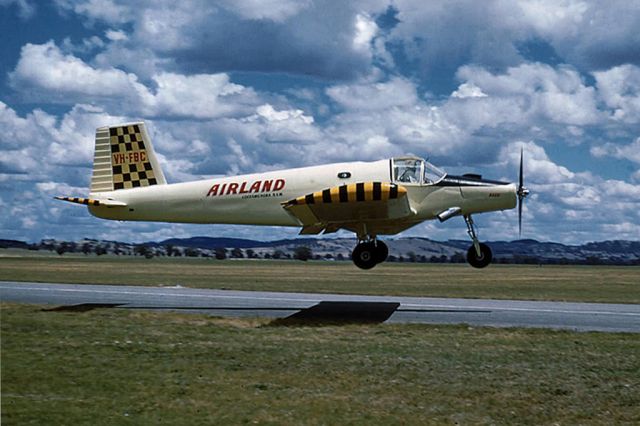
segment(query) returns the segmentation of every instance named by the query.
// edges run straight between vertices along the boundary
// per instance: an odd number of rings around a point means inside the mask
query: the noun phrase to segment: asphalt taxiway
[[[204,313],[220,316],[241,316],[285,318],[321,305],[331,305],[333,310],[351,306],[392,307],[385,322],[396,323],[463,324],[478,326],[509,327],[526,327],[615,332],[640,332],[640,304],[579,303],[447,298],[369,296],[330,294],[261,292],[200,289],[177,287],[161,287],[84,285],[20,282],[0,282],[0,300],[6,302],[45,304],[56,306],[78,306],[113,307],[133,309],[177,310]]]

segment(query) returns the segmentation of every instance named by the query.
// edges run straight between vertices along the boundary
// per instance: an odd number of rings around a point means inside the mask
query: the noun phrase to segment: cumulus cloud
[[[622,223],[635,216],[640,198],[640,187],[620,180],[612,179],[603,179],[590,173],[577,173],[555,162],[549,157],[544,148],[533,142],[515,142],[505,146],[499,157],[507,160],[496,164],[497,168],[517,170],[519,164],[520,148],[524,148],[524,166],[525,186],[531,189],[531,196],[526,199],[524,220],[528,227],[528,235],[535,235],[535,238],[557,241],[574,242],[597,239],[636,239],[640,237],[640,229],[619,229],[611,226],[612,223]],[[594,206],[606,206],[608,215],[602,215]],[[558,221],[562,223],[562,227],[557,226]]]
[[[333,86],[327,89],[327,95],[335,102],[348,109],[355,110],[381,110],[396,106],[407,106],[414,105],[417,101],[417,95],[415,85],[405,78],[395,77],[386,82],[380,82],[356,84]]]
[[[264,19],[280,22],[284,21],[290,17],[294,16],[302,10],[310,6],[312,2],[309,0],[270,0],[266,1],[262,0],[224,0],[219,3],[226,9],[229,10],[245,19],[259,20]]]
[[[366,52],[369,52],[371,48],[371,44],[378,31],[378,26],[370,16],[366,14],[357,14],[355,18],[355,34],[353,40],[353,47],[357,50],[362,50]]]
[[[109,114],[94,106],[80,104],[75,106],[59,120],[54,116],[40,110],[35,110],[25,117],[21,117],[12,109],[0,101],[0,121],[5,131],[0,138],[3,148],[13,148],[6,151],[14,155],[4,155],[2,161],[7,164],[4,173],[28,173],[33,180],[38,180],[48,173],[54,173],[58,178],[75,179],[78,175],[65,170],[62,166],[80,166],[89,167],[92,163],[95,132],[96,128],[112,123],[125,121],[123,117]],[[83,178],[88,182],[88,177]]]
[[[150,115],[160,115],[164,114],[202,118],[211,118],[237,114],[241,112],[248,112],[259,100],[257,96],[253,90],[230,82],[228,74],[198,75],[187,76],[171,73],[163,73],[153,77],[157,87],[156,93],[141,97],[144,110]]]
[[[451,97],[456,98],[462,98],[460,99],[468,98],[487,97],[487,95],[478,87],[471,83],[462,83],[451,95]]]
[[[36,11],[36,7],[31,1],[27,0],[0,0],[0,7],[8,7],[15,6],[18,11],[18,16],[23,20],[27,20],[33,16]]]
[[[23,47],[20,58],[15,69],[10,75],[11,84],[18,89],[35,89],[38,100],[51,100],[62,103],[88,102],[109,105],[117,104],[119,108],[131,114],[151,116],[158,115],[170,115],[209,118],[236,114],[240,111],[251,111],[259,101],[253,90],[230,82],[228,74],[200,74],[188,76],[166,72],[151,76],[156,88],[155,92],[140,82],[135,74],[125,72],[114,67],[102,68],[93,67],[75,56],[63,53],[53,41],[40,45],[27,44]]]
[[[351,2],[274,0],[264,1],[253,0],[209,2],[202,0],[189,0],[176,3],[168,0],[138,2],[135,7],[123,0],[57,0],[58,8],[113,26],[131,25],[132,33],[126,45],[118,48],[124,56],[148,56],[150,51],[166,57],[179,72],[225,72],[231,70],[277,71],[334,78],[349,79],[370,73],[372,54],[389,66],[395,63],[388,53],[387,44],[399,46],[406,56],[419,63],[429,78],[441,78],[453,74],[460,65],[471,63],[499,70],[518,65],[528,59],[521,46],[534,41],[546,44],[565,61],[587,73],[629,63],[640,65],[640,35],[635,29],[640,13],[635,1],[617,1],[613,2],[539,0],[528,2],[493,0],[476,3],[465,1],[446,1],[396,0],[392,5],[386,0],[364,0]],[[390,6],[395,13],[395,21],[382,38],[375,18],[385,14]]]
[[[119,41],[123,41],[128,39],[128,36],[124,31],[120,30],[110,30],[112,29],[105,31],[105,37],[110,40],[115,42]]]
[[[136,7],[128,3],[115,0],[55,0],[55,4],[64,12],[70,12],[87,17],[92,21],[102,21],[111,24],[122,24],[131,21],[135,16]]]
[[[594,72],[595,77],[600,97],[606,105],[612,112],[613,119],[629,123],[636,123],[640,122],[640,67],[628,64],[609,69],[604,71]]]
[[[483,68],[475,66],[462,66],[457,73],[458,78],[476,87],[483,93],[487,95],[485,101],[489,103],[496,98],[509,99],[520,114],[532,115],[531,119],[540,118],[570,125],[585,125],[597,123],[601,118],[597,107],[595,89],[585,84],[577,71],[567,66],[555,68],[548,65],[537,63],[531,63],[508,68],[504,74],[494,74]]]
[[[550,159],[544,148],[533,142],[513,142],[504,146],[501,151],[499,158],[505,158],[511,169],[516,170],[519,164],[521,149],[524,153],[525,165],[527,178],[539,184],[551,184],[569,182],[577,176],[565,167],[557,164]]]
[[[272,105],[264,104],[256,109],[256,114],[247,117],[244,121],[248,123],[259,121],[263,126],[263,132],[265,140],[273,142],[285,142],[302,143],[312,141],[317,141],[319,138],[319,132],[313,125],[314,121],[313,117],[305,115],[302,110],[285,110],[279,111],[274,109]]]
[[[580,1],[568,0],[562,1],[540,0],[532,2],[519,2],[518,6],[523,13],[523,20],[531,25],[533,30],[551,43],[559,54],[570,61],[587,70],[597,70],[627,63],[640,64],[640,35],[634,30],[640,17],[640,9],[637,1],[616,0],[604,3],[595,1]]]
[[[386,2],[382,0],[352,2],[271,0],[266,2],[253,0],[210,2],[203,0],[191,0],[178,2],[166,0],[138,2],[135,7],[123,0],[112,0],[101,10],[96,0],[58,0],[58,6],[65,11],[70,11],[108,24],[116,31],[130,25],[132,29],[126,40],[117,40],[118,46],[102,58],[113,65],[123,66],[128,71],[127,63],[119,63],[119,57],[138,57],[161,56],[173,67],[173,71],[184,73],[214,73],[235,70],[272,72],[273,71],[342,79],[366,75],[371,71],[370,62],[372,50],[367,46],[375,32],[375,23],[372,17],[386,9]],[[384,54],[384,46],[377,46],[376,50]]]
[[[636,1],[621,1],[607,2],[564,0],[541,0],[522,2],[494,0],[480,2],[399,0],[394,2],[399,23],[392,31],[390,38],[402,44],[407,55],[419,62],[429,77],[439,73],[451,73],[464,63],[472,63],[493,69],[502,69],[520,64],[527,58],[521,46],[536,41],[545,44],[565,62],[574,64],[583,71],[594,71],[628,63],[640,64],[640,36],[635,28],[640,17],[640,9]]]
[[[600,170],[593,159],[613,158],[633,166],[639,164],[640,70],[637,25],[639,9],[631,2],[550,1],[513,2],[494,0],[478,3],[462,1],[358,0],[352,2],[271,0],[262,3],[252,0],[209,2],[204,0],[127,2],[123,0],[56,0],[59,11],[81,18],[90,34],[79,40],[72,38],[24,45],[8,80],[12,93],[0,107],[2,158],[0,165],[0,206],[25,220],[0,219],[4,235],[35,235],[46,225],[47,233],[68,234],[71,222],[77,235],[96,235],[96,222],[110,238],[121,229],[135,232],[139,239],[204,232],[198,228],[145,224],[117,225],[96,221],[83,210],[49,201],[55,191],[76,192],[88,186],[96,126],[140,119],[146,120],[163,168],[170,182],[193,180],[212,175],[243,173],[350,160],[374,160],[407,153],[427,157],[453,173],[472,171],[494,178],[515,180],[521,145],[525,148],[525,180],[533,191],[525,206],[526,236],[567,242],[638,235],[628,224],[640,221],[637,188],[640,172],[631,172],[628,183],[618,170]],[[511,211],[483,218],[485,236],[510,238],[518,223]],[[450,225],[428,224],[413,230],[421,235],[450,237]],[[567,145],[595,164],[560,161],[556,153]],[[11,201],[17,192],[33,201],[29,211]],[[41,109],[12,104],[16,100],[41,103]],[[607,205],[608,215],[599,215],[593,205]],[[1,0],[4,7],[32,3]],[[232,233],[254,232],[238,227]]]
[[[70,54],[64,54],[52,40],[40,45],[27,43],[22,49],[20,58],[15,69],[9,76],[11,84],[16,88],[27,87],[33,87],[42,90],[40,98],[57,96],[60,101],[79,100],[88,97],[110,97],[115,94],[135,100],[146,95],[146,88],[139,83],[136,76],[114,68],[98,69],[91,67],[80,59]]]
[[[602,145],[592,147],[590,151],[593,156],[600,158],[607,156],[615,158],[628,160],[640,165],[640,137],[634,141],[627,145],[610,143],[606,143]]]

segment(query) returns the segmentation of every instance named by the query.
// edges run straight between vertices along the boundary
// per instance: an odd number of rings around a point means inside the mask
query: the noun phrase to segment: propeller
[[[530,193],[529,189],[524,187],[523,170],[523,149],[521,146],[521,153],[519,175],[519,185],[517,190],[518,204],[518,209],[519,231],[519,236],[521,236],[522,230],[522,211],[523,201]]]

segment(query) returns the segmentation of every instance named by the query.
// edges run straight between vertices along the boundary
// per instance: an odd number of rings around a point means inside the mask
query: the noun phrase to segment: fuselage
[[[473,244],[467,252],[467,260],[473,267],[482,268],[491,262],[492,256],[490,248],[478,240],[471,214],[509,209],[519,206],[519,224],[521,224],[522,202],[529,192],[523,185],[523,155],[521,151],[519,185],[483,179],[478,175],[452,176],[422,158],[406,156],[370,162],[349,162],[201,180],[168,185],[143,121],[101,127],[96,130],[93,170],[89,196],[55,196],[59,200],[87,206],[91,214],[100,218],[124,221],[148,221],[185,223],[284,226],[300,227],[300,234],[308,235],[327,234],[343,230],[355,233],[358,242],[351,255],[354,264],[362,269],[369,269],[386,260],[389,248],[377,236],[396,234],[426,220],[446,221],[455,216],[462,216]]]
[[[286,226],[301,226],[300,221],[285,210],[281,204],[300,196],[327,188],[361,182],[393,182],[406,188],[413,215],[404,220],[415,223],[436,218],[438,214],[454,206],[459,208],[462,215],[515,208],[517,198],[515,184],[484,180],[477,176],[443,176],[437,181],[424,180],[409,182],[401,181],[395,176],[393,159],[371,162],[348,162],[220,178],[215,178],[183,183],[159,185],[105,192],[92,193],[90,197],[126,202],[126,207],[89,206],[90,213],[100,218],[116,220],[174,222],[210,224],[214,223]]]

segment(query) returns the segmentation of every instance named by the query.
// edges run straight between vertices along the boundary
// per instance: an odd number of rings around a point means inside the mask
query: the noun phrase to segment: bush
[[[306,261],[312,258],[313,256],[312,252],[310,248],[306,246],[299,246],[294,249],[294,259],[305,261]]]
[[[215,251],[215,258],[219,260],[223,260],[227,258],[227,250],[224,248],[216,248]]]

